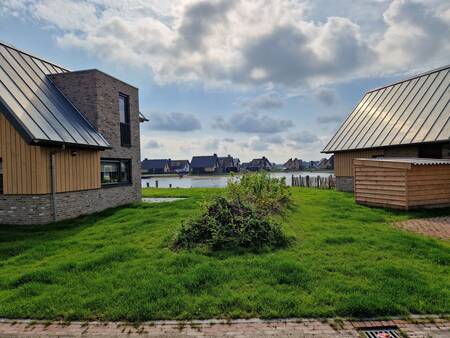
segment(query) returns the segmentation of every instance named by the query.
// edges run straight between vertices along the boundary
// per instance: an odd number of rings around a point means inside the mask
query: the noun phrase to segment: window
[[[131,184],[131,160],[125,159],[101,159],[101,182],[102,186],[118,185],[123,184]]]
[[[2,160],[0,157],[0,194],[3,194],[3,169]]]
[[[120,129],[121,145],[127,147],[131,146],[131,142],[130,119],[130,113],[129,100],[129,96],[123,94],[119,94],[119,102],[120,124]]]

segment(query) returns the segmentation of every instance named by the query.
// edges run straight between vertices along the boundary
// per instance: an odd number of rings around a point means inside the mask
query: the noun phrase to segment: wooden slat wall
[[[335,153],[334,156],[335,176],[354,176],[353,169],[353,158],[371,158],[375,156],[384,156],[384,150],[380,150],[371,150],[359,151],[339,152]]]
[[[0,158],[2,158],[3,166],[4,194],[45,194],[51,192],[50,154],[53,149],[51,148],[28,145],[16,130],[0,111]],[[62,192],[91,189],[100,188],[100,152],[95,150],[77,150],[77,155],[72,157],[72,150],[68,149],[56,155],[57,163],[57,192]]]
[[[407,178],[408,186],[408,205],[412,207],[422,206],[445,205],[450,205],[450,165],[429,165],[425,166],[415,165],[408,172]]]
[[[407,208],[407,168],[397,167],[399,168],[383,166],[381,162],[379,167],[371,163],[371,167],[361,163],[355,163],[354,170],[355,174],[354,178],[355,182],[355,198],[358,203],[379,206],[388,206],[398,208]]]

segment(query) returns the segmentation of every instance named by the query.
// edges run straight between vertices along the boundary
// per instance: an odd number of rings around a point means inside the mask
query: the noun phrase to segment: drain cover
[[[402,336],[397,328],[391,327],[385,328],[387,327],[382,327],[378,328],[362,329],[359,330],[362,335],[362,337],[367,338],[402,338]]]

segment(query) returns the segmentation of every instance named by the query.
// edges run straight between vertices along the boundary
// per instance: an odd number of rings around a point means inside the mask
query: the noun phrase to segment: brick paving
[[[424,235],[431,236],[443,239],[450,240],[450,217],[437,217],[435,218],[414,219],[395,223],[396,226],[403,229],[414,232]]]
[[[412,319],[404,320],[397,319],[386,321],[355,321],[328,319],[326,320],[306,319],[266,320],[253,319],[249,320],[235,320],[229,321],[217,320],[195,321],[186,322],[168,321],[147,322],[139,325],[113,322],[91,322],[87,323],[75,322],[70,323],[50,322],[0,320],[0,338],[29,338],[42,337],[46,338],[55,337],[65,338],[74,337],[98,338],[105,337],[151,337],[172,338],[191,337],[228,338],[232,337],[243,338],[271,337],[276,338],[288,337],[305,338],[350,338],[359,337],[358,329],[374,327],[387,326],[397,327],[401,332],[412,338],[450,338],[450,320],[436,317],[429,319],[421,317],[416,317]]]

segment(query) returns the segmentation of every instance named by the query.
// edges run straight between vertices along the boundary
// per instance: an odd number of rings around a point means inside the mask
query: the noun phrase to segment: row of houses
[[[329,158],[323,158],[319,161],[304,161],[300,159],[296,158],[293,159],[291,158],[286,162],[278,168],[287,171],[291,171],[314,170],[334,170],[334,157],[333,155]]]

